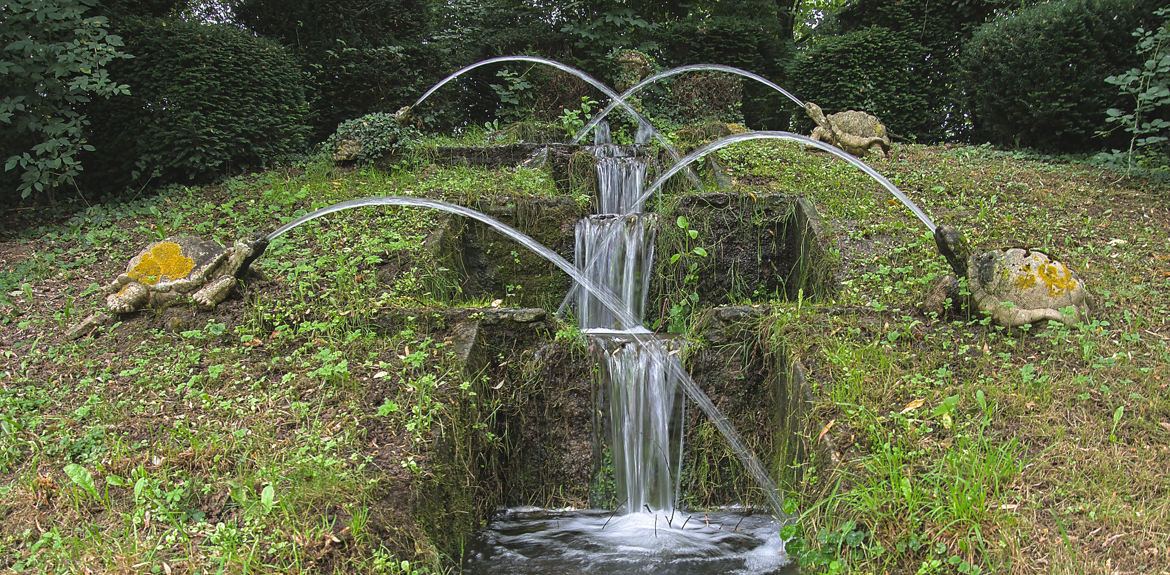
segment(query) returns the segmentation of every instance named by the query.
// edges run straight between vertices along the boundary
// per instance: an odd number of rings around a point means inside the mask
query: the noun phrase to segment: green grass
[[[378,207],[335,214],[299,228],[274,243],[258,267],[267,275],[210,313],[182,306],[131,316],[91,337],[67,342],[63,330],[102,306],[100,290],[141,246],[171,234],[196,234],[228,244],[339,200],[382,194],[417,194],[469,204],[482,197],[539,198],[557,194],[551,178],[540,170],[433,166],[422,160],[395,170],[340,170],[319,160],[200,188],[171,187],[152,197],[51,215],[0,241],[0,570],[35,572],[349,572],[420,573],[455,570],[458,559],[433,525],[454,520],[420,515],[426,490],[452,495],[451,505],[472,516],[489,497],[460,487],[475,484],[476,446],[508,444],[489,423],[505,394],[522,404],[524,390],[487,391],[499,381],[460,370],[450,342],[425,327],[425,316],[451,300],[453,275],[424,250],[423,241],[442,217],[422,210]],[[896,146],[892,158],[871,161],[939,222],[957,224],[978,249],[1020,244],[1047,250],[1081,273],[1093,295],[1093,317],[1084,324],[1008,331],[978,316],[929,318],[915,307],[947,268],[919,220],[858,171],[833,158],[777,143],[735,145],[717,153],[742,192],[804,194],[820,211],[841,288],[834,298],[790,302],[743,295],[736,303],[770,305],[761,331],[807,366],[814,393],[812,413],[839,465],[814,457],[802,483],[788,488],[802,515],[790,547],[807,572],[1062,573],[1160,572],[1170,556],[1170,392],[1170,190],[1073,163],[1054,163],[971,147]],[[405,308],[421,319],[389,329],[377,323],[384,313]],[[701,306],[679,304],[669,323],[686,332]],[[680,244],[680,266],[705,243],[701,230]]]

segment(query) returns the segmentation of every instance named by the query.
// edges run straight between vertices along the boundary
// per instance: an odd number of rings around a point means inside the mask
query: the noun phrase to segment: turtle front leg
[[[114,313],[129,313],[142,308],[149,302],[150,298],[149,290],[141,284],[136,282],[131,282],[123,286],[120,290],[115,293],[108,295],[106,299],[108,309]]]
[[[199,307],[207,309],[211,308],[223,301],[234,287],[237,281],[235,277],[231,275],[227,275],[216,279],[205,286],[193,294],[192,298]]]

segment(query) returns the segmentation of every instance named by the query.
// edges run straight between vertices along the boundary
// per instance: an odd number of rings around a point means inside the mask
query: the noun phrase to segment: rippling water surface
[[[574,573],[684,575],[795,575],[798,571],[785,554],[779,524],[765,513],[749,514],[738,510],[688,514],[678,511],[671,516],[651,513],[616,514],[606,511],[555,511],[536,509],[504,511],[471,541],[465,556],[463,573],[478,575],[496,574],[543,575]]]

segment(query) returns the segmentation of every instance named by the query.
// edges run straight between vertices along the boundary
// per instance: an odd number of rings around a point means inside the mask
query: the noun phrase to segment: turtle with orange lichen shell
[[[225,248],[216,242],[191,236],[176,236],[152,243],[130,261],[125,271],[106,288],[108,309],[114,313],[129,313],[148,307],[161,307],[171,304],[181,296],[189,295],[198,307],[206,309],[213,307],[227,297],[236,284],[236,280],[262,250],[255,242],[237,241],[231,248]]]

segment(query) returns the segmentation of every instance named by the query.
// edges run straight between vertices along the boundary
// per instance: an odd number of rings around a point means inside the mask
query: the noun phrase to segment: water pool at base
[[[673,517],[660,513],[615,514],[606,510],[560,511],[527,508],[503,511],[469,542],[463,563],[463,573],[470,575],[557,575],[570,573],[684,575],[795,575],[799,571],[784,552],[784,543],[779,534],[781,525],[766,513],[751,514],[741,510],[692,513],[674,512]]]

